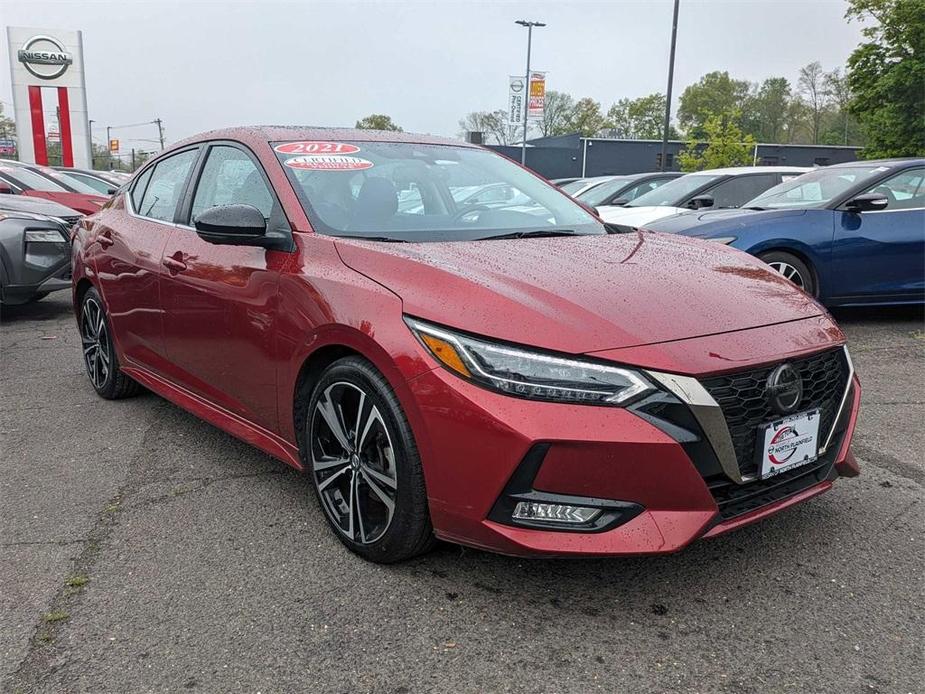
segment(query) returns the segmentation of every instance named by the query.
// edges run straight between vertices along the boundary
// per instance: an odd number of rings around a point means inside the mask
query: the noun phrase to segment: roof
[[[782,166],[749,166],[745,167],[731,167],[706,170],[690,173],[702,174],[725,175],[738,175],[752,173],[805,173],[815,169],[811,167]]]
[[[175,146],[210,139],[226,139],[260,141],[268,142],[290,140],[321,141],[365,141],[443,145],[474,148],[478,146],[457,139],[413,133],[347,128],[336,128],[309,126],[266,125],[250,125],[212,130],[195,135],[178,142]]]
[[[897,158],[869,160],[863,160],[841,163],[832,165],[828,168],[845,167],[851,167],[859,165],[880,165],[889,166],[906,165],[910,164],[915,165],[921,165],[925,164],[925,158],[917,157],[911,157],[909,158]]]

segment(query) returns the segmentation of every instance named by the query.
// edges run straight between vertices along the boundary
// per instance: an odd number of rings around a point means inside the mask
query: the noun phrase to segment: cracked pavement
[[[609,560],[520,560],[444,545],[425,557],[392,568],[370,565],[349,554],[331,535],[303,478],[283,465],[150,394],[115,403],[96,398],[83,374],[78,337],[65,292],[30,306],[4,309],[0,331],[0,686],[3,692],[298,691],[388,692],[469,691],[739,692],[774,691],[914,692],[925,679],[923,651],[923,482],[925,478],[925,329],[921,310],[842,311],[836,315],[846,333],[865,392],[855,446],[864,474],[838,483],[833,491],[767,521],[668,557]]]

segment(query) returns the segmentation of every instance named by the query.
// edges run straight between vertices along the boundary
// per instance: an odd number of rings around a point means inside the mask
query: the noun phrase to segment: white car
[[[814,169],[805,167],[782,167],[761,166],[757,167],[740,167],[708,170],[684,175],[632,200],[624,206],[600,206],[597,210],[604,221],[629,229],[643,227],[648,223],[679,213],[705,208],[716,209],[738,207],[776,185]]]

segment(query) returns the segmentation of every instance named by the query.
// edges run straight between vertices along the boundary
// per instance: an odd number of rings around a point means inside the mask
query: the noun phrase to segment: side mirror
[[[626,198],[616,198],[609,203],[609,205],[616,206],[625,206],[630,200]]]
[[[886,195],[879,193],[865,193],[855,197],[846,203],[846,210],[853,212],[874,211],[886,209],[889,204],[889,199]]]
[[[686,207],[695,210],[713,206],[715,202],[714,198],[709,195],[703,195],[692,198],[687,204]]]
[[[13,189],[11,185],[4,181],[0,181],[0,194],[15,194]]]
[[[113,188],[111,187],[107,189],[107,193],[108,195],[112,195],[116,194],[117,190],[117,188]]]
[[[218,244],[245,245],[260,245],[266,234],[266,220],[258,209],[250,205],[242,204],[232,204],[208,208],[194,218],[194,226],[200,236],[208,242]]]

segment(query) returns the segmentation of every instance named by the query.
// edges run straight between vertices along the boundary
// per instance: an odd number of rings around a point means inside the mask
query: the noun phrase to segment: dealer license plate
[[[764,442],[759,452],[760,468],[760,478],[767,478],[812,462],[818,457],[818,440],[820,416],[819,409],[788,416],[759,427],[758,442]]]

